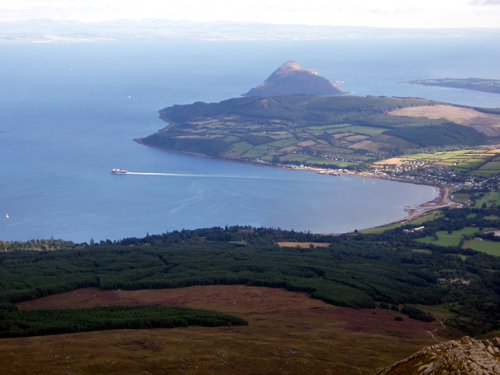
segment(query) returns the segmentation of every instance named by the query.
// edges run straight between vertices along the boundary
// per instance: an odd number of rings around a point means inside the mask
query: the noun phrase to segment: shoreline
[[[171,150],[147,144],[142,141],[145,137],[141,138],[134,138],[133,140],[138,143],[145,146],[150,147],[164,151],[178,153],[227,162],[234,162],[243,164],[293,170],[314,172],[325,175],[338,176],[347,175],[368,178],[373,178],[396,182],[427,186],[431,187],[438,191],[437,197],[432,200],[411,206],[406,206],[404,209],[407,215],[403,218],[379,225],[361,229],[362,230],[382,227],[388,225],[412,220],[429,212],[435,210],[445,207],[456,207],[460,205],[454,202],[449,199],[449,188],[444,186],[429,185],[408,180],[388,177],[387,175],[373,175],[342,169],[336,169],[313,167],[300,167],[293,165],[280,164],[276,165],[265,162],[256,162],[233,159],[212,157],[202,154],[190,152]],[[168,123],[167,127],[160,130],[160,132],[165,130],[173,124]],[[326,235],[339,234],[335,233],[317,233]]]
[[[438,196],[432,200],[416,205],[412,206],[408,206],[404,208],[407,214],[405,217],[385,224],[367,228],[363,228],[366,229],[377,228],[392,224],[405,222],[407,221],[411,221],[420,216],[422,216],[432,211],[445,207],[457,206],[460,205],[454,202],[449,199],[449,188],[444,186],[424,185],[426,186],[430,186],[438,191]]]

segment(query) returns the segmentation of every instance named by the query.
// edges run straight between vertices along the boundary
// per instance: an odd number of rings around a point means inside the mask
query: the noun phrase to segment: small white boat
[[[122,169],[115,169],[117,168],[111,170],[112,175],[113,174],[127,174],[128,172],[126,170]]]
[[[8,212],[6,215],[7,220],[9,217]]]

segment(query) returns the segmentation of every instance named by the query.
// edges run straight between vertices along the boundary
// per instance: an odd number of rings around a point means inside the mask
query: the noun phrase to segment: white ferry
[[[115,169],[117,168],[111,170],[112,175],[113,174],[127,174],[128,172],[126,170],[122,169]]]

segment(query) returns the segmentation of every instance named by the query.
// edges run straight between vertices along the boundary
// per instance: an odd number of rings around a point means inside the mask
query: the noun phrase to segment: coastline
[[[380,228],[389,225],[398,223],[402,223],[407,221],[411,221],[432,211],[442,208],[446,207],[450,207],[454,208],[460,206],[460,204],[452,201],[449,197],[449,188],[444,186],[424,185],[426,186],[430,186],[434,188],[438,191],[438,196],[432,200],[427,202],[412,206],[408,206],[404,208],[408,215],[400,219],[389,222],[384,224],[371,227],[364,228],[360,230],[370,229],[375,228]],[[403,182],[408,182],[406,181],[400,181],[394,179],[394,181]]]
[[[400,84],[415,85],[431,87],[441,87],[459,90],[475,91],[494,94],[500,95],[500,92],[493,90],[484,89],[479,88],[461,87],[443,84],[438,84],[420,83],[407,81],[404,81],[400,82],[396,82],[396,84]]]
[[[445,207],[455,207],[460,205],[449,200],[449,188],[444,186],[427,185],[418,183],[404,179],[392,178],[386,175],[381,175],[361,173],[342,169],[335,169],[312,167],[300,167],[293,165],[273,164],[265,162],[256,162],[233,159],[211,157],[204,154],[166,149],[160,147],[148,145],[141,140],[145,138],[134,138],[134,141],[145,146],[154,148],[165,151],[191,155],[204,158],[230,162],[235,162],[245,164],[294,170],[314,172],[325,175],[331,175],[335,176],[348,175],[369,178],[374,178],[403,183],[408,183],[417,185],[421,185],[433,187],[438,193],[437,197],[432,200],[411,206],[406,206],[404,209],[408,215],[400,219],[372,227],[364,228],[361,230],[382,227],[388,225],[412,220],[429,212],[435,210]],[[171,124],[170,122],[169,125],[159,131],[165,131]]]
[[[390,224],[410,220],[412,220],[429,212],[438,209],[454,205],[458,205],[449,199],[449,187],[439,186],[425,185],[427,186],[431,186],[437,190],[438,190],[438,196],[434,199],[430,201],[422,203],[418,205],[405,207],[405,211],[407,212],[408,216],[399,220],[394,221],[387,224]]]

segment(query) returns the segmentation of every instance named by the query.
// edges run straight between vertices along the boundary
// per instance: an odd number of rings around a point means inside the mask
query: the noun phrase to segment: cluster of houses
[[[403,231],[404,233],[408,233],[423,232],[425,228],[425,226],[420,226],[420,227],[409,229],[404,229]]]
[[[446,166],[442,165],[426,165],[425,162],[418,161],[404,164],[395,168],[391,173],[391,177],[396,178],[402,178],[427,184],[440,185],[446,185],[456,189],[460,189],[466,187],[474,189],[481,189],[486,188],[491,189],[495,189],[499,187],[500,180],[500,176],[497,175],[489,177],[475,176],[469,175],[462,171],[458,171],[450,169]],[[413,172],[410,174],[407,172]]]

